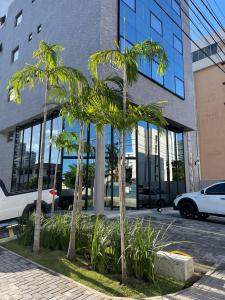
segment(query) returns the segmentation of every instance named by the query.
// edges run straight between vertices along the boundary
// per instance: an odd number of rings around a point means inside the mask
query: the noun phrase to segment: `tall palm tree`
[[[137,106],[129,101],[128,102],[126,113],[124,116],[123,107],[116,101],[109,101],[109,99],[96,97],[92,101],[92,106],[93,122],[99,122],[101,119],[101,126],[109,124],[113,127],[119,138],[122,134],[123,131],[127,131],[132,132],[133,129],[137,129],[139,121],[145,121],[155,125],[158,127],[167,125],[167,122],[163,115],[162,110],[163,106],[167,103],[163,101],[146,105],[141,105]],[[119,177],[121,178],[120,168],[121,169],[120,139],[119,139],[117,148]],[[125,241],[121,239],[121,259],[122,257],[122,247],[124,242],[124,250],[125,248]],[[121,269],[124,273],[123,266],[121,260]],[[121,279],[124,280],[124,277]]]
[[[61,104],[62,107],[61,112],[62,116],[66,118],[69,124],[78,121],[80,126],[80,135],[77,154],[77,164],[74,191],[74,198],[70,229],[70,238],[67,256],[70,260],[74,260],[76,256],[75,250],[76,246],[75,244],[76,236],[76,224],[78,208],[78,203],[82,200],[83,166],[83,158],[85,146],[85,137],[84,135],[86,127],[95,119],[95,123],[97,132],[101,131],[105,124],[104,115],[98,115],[98,119],[96,119],[93,113],[95,110],[93,107],[94,100],[104,98],[109,100],[112,99],[118,99],[121,95],[121,79],[116,76],[110,76],[101,81],[95,78],[94,77],[89,83],[87,79],[86,82],[82,87],[80,91],[77,88],[77,84],[75,81],[73,89],[69,91],[60,89],[59,91],[55,88],[56,101]]]
[[[49,45],[42,41],[41,41],[37,50],[33,52],[33,58],[38,60],[36,64],[27,64],[24,68],[13,75],[9,83],[8,88],[9,91],[14,94],[14,101],[20,104],[21,102],[21,91],[28,88],[33,89],[36,84],[43,84],[45,88],[43,106],[43,126],[41,138],[40,158],[38,184],[38,193],[36,205],[35,224],[34,236],[33,251],[37,254],[40,249],[40,227],[42,199],[43,179],[43,173],[44,155],[45,147],[46,127],[48,108],[48,101],[51,90],[55,85],[60,86],[60,84],[65,84],[69,87],[74,81],[78,82],[77,86],[80,87],[83,81],[83,76],[79,71],[70,67],[63,66],[62,62],[58,54],[64,50],[62,46],[57,44]]]
[[[123,75],[123,114],[125,119],[127,108],[127,98],[128,86],[130,86],[138,80],[138,59],[144,59],[150,61],[155,58],[158,62],[158,71],[159,75],[163,75],[166,69],[168,62],[166,54],[163,48],[157,43],[148,40],[134,45],[129,49],[126,45],[126,38],[124,33],[124,38],[125,44],[123,49],[115,41],[115,49],[109,50],[104,50],[96,53],[90,56],[89,67],[94,77],[98,78],[98,69],[100,65],[110,65],[115,67],[122,71]],[[125,192],[126,176],[125,172],[126,144],[126,131],[122,130],[121,136],[119,138],[119,142],[121,141],[122,150],[120,167],[119,171],[120,181],[119,194],[120,192],[120,220],[121,242],[121,253],[122,275],[122,282],[125,283],[127,278],[126,271],[125,246],[125,216],[126,212],[125,201]]]

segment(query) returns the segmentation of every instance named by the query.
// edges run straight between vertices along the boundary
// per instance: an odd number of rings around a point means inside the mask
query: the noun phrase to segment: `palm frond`
[[[146,41],[133,45],[130,50],[131,55],[132,55],[137,58],[150,60],[155,59],[159,63],[158,70],[158,74],[162,76],[165,72],[168,64],[168,60],[164,49],[161,47],[159,43],[147,40]]]
[[[60,45],[56,44],[50,45],[44,42],[45,41],[40,41],[39,46],[39,48],[35,51],[33,53],[33,58],[37,58],[38,60],[42,62],[46,69],[47,68],[51,69],[62,64],[62,62],[60,58],[59,57],[58,53],[64,51],[64,48]]]
[[[39,80],[39,81],[43,82],[44,78],[44,72],[35,65],[27,65],[26,67],[21,70],[14,73],[9,83],[7,88],[8,92],[12,91],[14,95],[14,101],[19,104],[21,103],[21,91],[28,87],[28,88],[32,89],[34,88],[35,80]]]
[[[114,66],[120,69],[124,67],[124,57],[122,53],[117,49],[112,49],[114,50],[105,50],[92,54],[89,59],[89,69],[94,77],[97,78],[98,78],[98,69],[99,65],[105,65],[110,64],[108,65]]]

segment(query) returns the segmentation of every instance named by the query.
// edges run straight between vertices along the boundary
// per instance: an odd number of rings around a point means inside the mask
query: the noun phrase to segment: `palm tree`
[[[66,132],[64,129],[63,131],[57,134],[57,135],[50,138],[50,142],[57,150],[57,156],[54,173],[53,186],[53,195],[52,202],[51,213],[52,217],[54,215],[54,211],[56,190],[56,186],[58,167],[61,150],[64,149],[67,154],[71,153],[72,152],[76,152],[77,150],[77,142],[75,145],[74,140],[75,142],[78,138],[78,137],[77,133],[73,132]]]
[[[85,146],[84,135],[86,127],[96,117],[92,114],[95,109],[93,107],[94,99],[99,99],[103,98],[110,99],[118,99],[121,95],[121,79],[117,76],[110,76],[101,81],[93,77],[90,83],[86,79],[86,83],[82,86],[80,92],[77,88],[77,83],[75,82],[73,88],[69,91],[55,88],[56,101],[60,103],[62,107],[61,112],[62,116],[66,118],[69,124],[78,121],[80,126],[80,135],[77,154],[77,163],[74,190],[74,198],[70,229],[70,238],[67,256],[69,260],[74,260],[76,256],[75,250],[76,224],[78,208],[78,203],[82,201],[83,165],[83,158]],[[99,116],[95,123],[97,132],[101,131],[104,125],[104,116]]]
[[[127,131],[132,132],[133,128],[138,128],[138,123],[141,121],[145,121],[153,124],[158,127],[168,125],[162,113],[162,108],[166,102],[162,101],[154,103],[147,105],[141,105],[137,106],[129,101],[128,102],[127,108],[125,116],[122,107],[118,102],[112,102],[105,98],[96,98],[92,100],[92,106],[93,122],[98,122],[100,119],[102,124],[104,123],[105,125],[110,124],[118,134],[119,139],[121,136],[123,131]],[[120,138],[118,144],[116,151],[117,152],[117,156],[119,175],[119,180],[121,180],[121,169]],[[121,269],[124,273],[122,262],[122,258],[123,252],[122,253],[123,246],[125,252],[125,228],[124,231],[124,239],[121,239]],[[124,275],[122,272],[122,281],[124,284]],[[121,221],[125,223],[125,219]]]
[[[33,58],[37,59],[37,64],[27,64],[24,68],[13,75],[8,86],[8,91],[14,94],[14,101],[20,104],[21,102],[21,91],[28,88],[34,89],[36,83],[45,85],[45,92],[43,104],[43,128],[41,138],[40,161],[39,167],[38,188],[38,193],[36,205],[35,224],[34,236],[33,251],[37,254],[40,249],[40,227],[42,199],[43,179],[43,169],[45,145],[47,115],[48,109],[47,110],[49,95],[51,90],[55,85],[60,86],[60,84],[65,84],[69,87],[74,81],[78,82],[77,86],[79,87],[83,81],[83,76],[79,71],[70,67],[63,66],[62,62],[58,54],[64,50],[62,46],[56,44],[50,45],[46,44],[44,41],[41,41],[37,50],[33,52]]]
[[[158,71],[159,75],[163,75],[166,69],[168,62],[167,57],[163,48],[158,43],[150,41],[146,41],[133,45],[129,50],[126,46],[126,38],[124,33],[124,39],[125,43],[123,51],[116,41],[115,44],[115,49],[109,50],[104,50],[96,53],[90,56],[89,67],[94,77],[98,79],[98,67],[101,65],[110,65],[117,68],[122,71],[123,75],[123,118],[125,119],[127,111],[127,98],[128,86],[130,86],[138,80],[138,60],[141,59],[149,60],[156,59],[158,62]],[[120,184],[119,190],[120,196],[120,220],[121,242],[121,253],[122,275],[122,282],[125,283],[127,278],[126,271],[125,246],[125,215],[126,211],[125,202],[125,191],[126,177],[125,172],[126,144],[126,131],[123,129],[119,138],[119,145],[121,140],[122,155],[119,150],[119,157],[118,155],[120,166],[119,170]]]

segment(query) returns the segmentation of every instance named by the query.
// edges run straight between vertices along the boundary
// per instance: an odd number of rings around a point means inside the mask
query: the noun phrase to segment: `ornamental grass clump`
[[[86,260],[92,269],[100,273],[121,274],[121,262],[120,224],[119,220],[110,221],[105,218],[97,217],[91,217],[79,214],[77,219],[76,230],[76,254],[80,256]],[[127,272],[129,276],[133,276],[139,279],[146,280],[156,283],[156,266],[157,252],[164,249],[172,244],[167,242],[166,237],[170,226],[159,228],[156,227],[149,221],[138,219],[134,221],[126,221],[125,226],[125,243],[127,267]],[[43,219],[41,229],[41,242],[43,248],[54,250],[61,250],[66,252],[69,242],[71,215],[56,215],[49,219]],[[31,215],[26,222],[19,225],[18,233],[18,237],[21,243],[26,246],[31,246],[33,241],[34,219]]]

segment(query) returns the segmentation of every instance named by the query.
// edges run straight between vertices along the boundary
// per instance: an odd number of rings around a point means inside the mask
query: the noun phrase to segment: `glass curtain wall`
[[[126,208],[149,208],[170,206],[178,193],[185,192],[184,156],[183,147],[183,134],[161,128],[159,129],[153,125],[143,121],[139,123],[138,130],[135,130],[131,133],[127,133],[126,156]],[[117,161],[118,163],[118,140],[117,135],[109,125],[106,129],[106,150],[105,187],[105,205],[112,208],[119,207],[119,195],[118,172]]]
[[[82,192],[83,208],[87,209],[93,206],[94,196],[94,187],[95,165],[96,138],[95,128],[94,124],[90,124],[89,126],[85,128],[85,150],[83,164],[82,168],[83,172],[82,175],[83,177]],[[69,200],[71,203],[73,198],[76,172],[77,164],[77,153],[71,153],[67,154],[64,150],[62,157],[62,183],[61,196],[65,199]],[[64,129],[69,132],[73,132],[80,133],[80,128],[78,123],[76,123],[71,127],[64,121]]]
[[[42,127],[42,123],[39,121],[35,121],[28,126],[24,128],[17,128],[16,133],[13,169],[12,174],[12,178],[11,191],[16,192],[32,190],[37,188],[38,180],[38,176],[40,157],[40,143]],[[44,156],[44,188],[48,188],[52,187],[53,183],[54,173],[57,155],[56,154],[57,150],[52,146],[50,145],[49,138],[57,134],[62,131],[62,118],[53,116],[47,121],[46,132],[46,144]],[[61,168],[61,161],[59,161],[59,167],[59,171]]]
[[[166,74],[162,77],[157,74],[158,61],[154,60],[150,61],[142,59],[139,62],[139,71],[147,77],[183,99],[185,98],[184,79],[183,41],[182,38],[182,25],[180,1],[176,0],[164,0],[160,1],[150,0],[120,0],[119,33],[119,38],[122,50],[125,43],[123,38],[126,38],[126,45],[128,48],[136,43],[148,40],[160,43],[165,49],[169,62]],[[124,22],[124,18],[126,18],[126,22]],[[126,32],[126,37],[123,36]]]
[[[185,192],[185,171],[183,138],[183,134],[174,130],[159,128],[151,124],[142,121],[135,130],[126,133],[126,208],[151,208],[171,205],[176,195]],[[40,140],[42,128],[42,122],[35,121],[29,126],[17,129],[15,147],[11,191],[16,192],[29,191],[37,188],[39,164],[40,158]],[[58,162],[57,189],[63,198],[73,200],[74,187],[77,162],[77,153],[70,153],[62,152],[58,161],[58,151],[55,147],[50,145],[49,138],[58,134],[63,128],[67,131],[77,132],[79,135],[80,129],[77,122],[71,128],[59,117],[52,117],[47,121],[46,142],[44,172],[44,188],[51,188],[53,184],[55,166]],[[105,206],[112,209],[119,206],[118,158],[118,148],[119,144],[118,135],[110,126],[105,126]],[[83,170],[83,188],[82,192],[83,206],[86,209],[93,206],[94,196],[95,161],[96,143],[96,136],[94,123],[85,128],[85,146],[86,150],[84,155]]]

